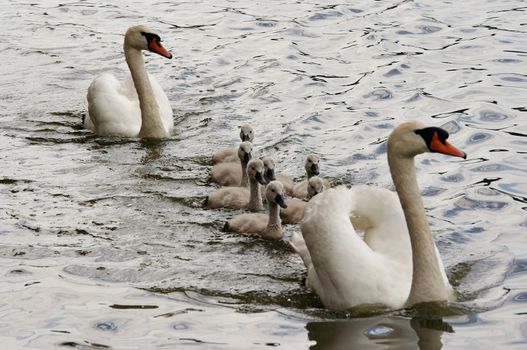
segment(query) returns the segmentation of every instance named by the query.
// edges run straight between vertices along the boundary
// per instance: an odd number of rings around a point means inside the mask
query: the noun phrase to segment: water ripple
[[[484,110],[479,112],[480,117],[479,119],[486,122],[494,122],[503,121],[511,118],[511,117],[505,114],[490,110]]]
[[[477,144],[486,142],[493,137],[490,133],[482,132],[477,132],[473,134],[472,134],[468,140],[467,143],[473,144]]]

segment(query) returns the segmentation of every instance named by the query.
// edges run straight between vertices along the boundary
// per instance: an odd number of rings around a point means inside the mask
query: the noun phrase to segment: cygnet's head
[[[308,189],[307,187],[308,198],[311,198],[320,193],[324,191],[324,184],[323,179],[318,176],[312,176],[308,181]]]
[[[273,158],[269,156],[267,156],[262,158],[262,159],[264,166],[264,180],[268,183],[272,181],[276,180],[275,171],[275,163]]]
[[[161,40],[158,34],[154,33],[151,29],[144,25],[137,25],[135,26],[129,27],[125,35],[124,46],[132,48],[139,50],[144,50],[153,52],[170,59],[172,58],[172,54],[162,45]]]
[[[305,162],[305,168],[308,178],[320,174],[319,167],[319,158],[317,155],[313,154],[309,154]]]
[[[243,164],[246,164],[251,160],[252,156],[252,145],[250,142],[246,141],[240,144],[238,150],[238,156],[240,160]]]
[[[254,136],[253,130],[251,126],[247,124],[245,124],[240,126],[240,138],[242,141],[246,141],[253,142]]]
[[[401,124],[393,130],[388,139],[388,155],[410,158],[422,153],[429,152],[435,152],[458,157],[466,158],[466,154],[447,142],[449,135],[447,131],[438,127],[428,127],[424,124],[418,121],[412,121]]]
[[[287,206],[285,202],[284,189],[282,184],[278,181],[272,181],[267,185],[266,190],[265,196],[268,203],[275,203],[279,205],[279,206],[283,208],[287,208]]]
[[[262,185],[265,185],[266,183],[263,177],[264,165],[264,163],[259,159],[252,159],[247,165],[247,175],[251,180],[253,179],[255,180]]]

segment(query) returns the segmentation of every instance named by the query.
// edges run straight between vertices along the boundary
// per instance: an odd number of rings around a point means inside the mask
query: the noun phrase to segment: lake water
[[[0,121],[0,196],[0,337],[3,349],[167,349],[171,348],[236,349],[441,349],[523,349],[527,347],[527,179],[526,114],[527,8],[523,1],[356,1],[347,3],[278,1],[32,1],[7,0],[0,3]],[[459,295],[458,301],[443,309],[431,306],[388,313],[363,310],[337,313],[325,311],[315,295],[304,287],[305,267],[285,243],[222,233],[223,222],[238,212],[202,209],[202,201],[215,187],[207,182],[213,150],[238,144],[238,124],[249,123],[255,128],[255,155],[274,155],[279,170],[297,178],[303,176],[303,158],[312,151],[321,156],[321,173],[335,183],[392,187],[386,161],[385,141],[393,126],[410,118],[449,129],[452,142],[468,154],[466,161],[435,155],[419,156],[416,165],[429,220],[449,276]],[[96,137],[81,127],[82,101],[93,77],[108,70],[122,78],[127,71],[122,52],[123,33],[129,25],[145,23],[157,31],[174,57],[171,61],[146,53],[147,69],[158,78],[173,105],[176,130],[172,138],[156,142]],[[286,238],[299,227],[287,226]]]

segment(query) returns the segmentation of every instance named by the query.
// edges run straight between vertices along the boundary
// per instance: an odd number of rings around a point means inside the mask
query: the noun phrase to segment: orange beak
[[[152,40],[149,45],[150,50],[162,56],[170,59],[172,58],[172,54],[159,42],[155,41],[157,40]]]
[[[445,140],[443,144],[440,140],[439,140],[437,132],[434,132],[433,136],[432,141],[429,147],[432,151],[448,155],[459,157],[466,159],[466,153],[458,149],[449,143]]]

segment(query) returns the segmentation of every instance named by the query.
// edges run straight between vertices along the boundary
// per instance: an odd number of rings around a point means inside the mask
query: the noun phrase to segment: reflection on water
[[[524,10],[521,1],[444,3],[429,1],[359,1],[348,3],[218,1],[169,2],[113,1],[109,4],[50,0],[44,3],[14,2],[0,6],[2,56],[0,94],[1,194],[0,215],[0,295],[0,332],[6,348],[148,348],[199,347],[215,349],[281,348],[377,348],[520,349],[525,347],[527,262],[525,204],[527,200],[525,143],[525,45]],[[211,154],[218,148],[238,144],[238,125],[249,122],[255,130],[254,155],[273,155],[279,171],[300,179],[306,154],[314,152],[321,156],[321,174],[339,185],[368,184],[393,188],[386,164],[386,139],[393,126],[411,118],[447,128],[454,143],[470,155],[466,161],[423,156],[415,161],[430,225],[459,300],[445,308],[427,307],[395,314],[371,308],[357,313],[333,313],[321,308],[319,299],[302,285],[306,269],[286,244],[222,233],[222,225],[238,211],[202,209],[203,198],[216,187],[208,183]],[[164,141],[147,141],[96,137],[81,127],[82,102],[90,81],[103,71],[123,77],[127,71],[122,54],[122,34],[130,24],[146,23],[160,32],[175,59],[162,61],[146,53],[147,70],[158,79],[173,105],[176,133]],[[288,238],[298,227],[285,227]]]
[[[414,317],[410,319],[391,317],[389,318],[363,319],[344,320],[325,322],[314,321],[307,324],[309,340],[313,340],[317,343],[309,348],[314,349],[325,349],[329,350],[348,349],[360,349],[364,348],[373,349],[415,349],[438,350],[443,348],[441,339],[444,332],[453,332],[452,327],[440,319],[431,320]]]

